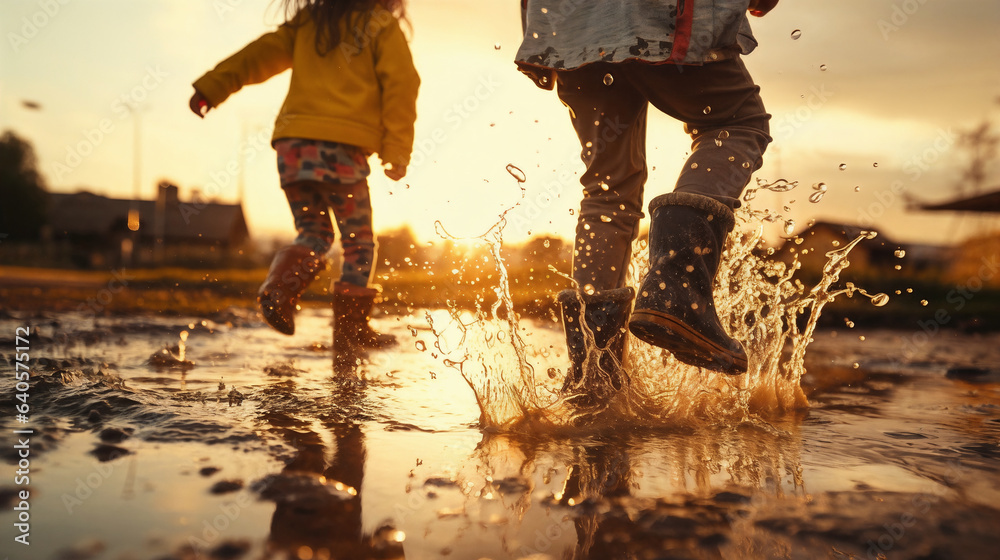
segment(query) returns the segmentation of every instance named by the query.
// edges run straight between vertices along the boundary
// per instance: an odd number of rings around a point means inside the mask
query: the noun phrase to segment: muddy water
[[[294,338],[282,337],[239,312],[216,320],[134,317],[88,321],[70,315],[2,319],[0,331],[5,332],[2,429],[4,509],[0,515],[0,549],[11,558],[528,558],[994,558],[1000,538],[1000,336],[941,333],[929,340],[907,332],[840,330],[815,333],[801,382],[809,408],[694,422],[644,422],[622,416],[579,426],[546,422],[507,428],[487,427],[468,378],[473,364],[487,372],[518,362],[509,356],[455,365],[448,337],[436,331],[452,317],[444,311],[376,319],[376,327],[399,337],[399,347],[372,355],[356,369],[332,367],[327,311],[305,310]],[[566,367],[561,334],[553,322],[522,319],[517,327],[535,376]],[[28,423],[16,423],[13,333],[18,326],[32,327]],[[30,429],[30,485],[18,486],[14,429]],[[30,546],[16,543],[16,491],[29,490]],[[552,402],[544,382],[537,387],[539,402]]]

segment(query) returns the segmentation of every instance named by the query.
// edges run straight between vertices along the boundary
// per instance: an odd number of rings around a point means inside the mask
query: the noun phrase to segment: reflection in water
[[[484,498],[498,500],[503,507],[500,540],[505,545],[503,557],[519,558],[542,553],[554,558],[632,558],[657,550],[669,557],[714,558],[741,552],[748,543],[752,526],[742,522],[748,511],[764,501],[785,498],[804,499],[805,493],[801,472],[799,423],[791,420],[779,427],[760,423],[680,432],[632,430],[628,433],[587,434],[578,432],[527,435],[505,434],[486,436],[473,455],[474,473],[465,468],[467,480],[460,479],[458,485],[482,489],[464,497],[464,503],[443,503],[449,511],[473,512]],[[460,549],[462,536],[456,536],[450,547]]]
[[[361,495],[366,461],[365,440],[361,425],[349,419],[328,418],[324,420],[297,418],[286,412],[270,412],[263,415],[269,431],[278,436],[294,449],[294,454],[280,473],[266,477],[255,486],[261,497],[276,502],[268,544],[271,549],[286,551],[296,558],[385,558],[392,559],[404,557],[402,548],[403,534],[390,525],[382,525],[371,535],[363,530]],[[339,390],[335,397],[348,410],[353,406],[359,406],[364,396],[362,383],[348,378],[337,381]]]

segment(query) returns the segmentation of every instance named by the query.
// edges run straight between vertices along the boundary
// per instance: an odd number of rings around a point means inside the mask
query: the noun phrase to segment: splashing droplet
[[[612,85],[614,81],[614,77],[610,73],[606,73],[603,79],[603,83],[607,86],[608,86]]]
[[[593,285],[591,284],[586,284],[583,288],[583,292],[588,295],[593,295],[596,291]]]
[[[707,106],[703,109],[703,113],[706,114],[706,115],[711,113],[712,109],[710,106]]]
[[[792,40],[797,40],[801,37],[802,33],[800,29],[796,29],[792,31],[790,36]]]
[[[608,216],[604,215],[601,215],[600,218],[601,221],[605,223],[610,223],[612,220],[612,218]]]
[[[889,301],[890,299],[888,295],[883,293],[879,293],[871,297],[871,301],[874,306],[879,307],[885,306]]]
[[[814,203],[819,203],[822,199],[825,194],[825,191],[817,191],[812,193],[809,197],[809,202]]]
[[[795,226],[795,221],[790,219],[784,222],[783,230],[786,235],[790,235],[793,233]]]
[[[507,164],[506,169],[509,174],[519,183],[523,183],[526,181],[526,177],[523,171],[519,168],[513,164]]]
[[[551,244],[549,239],[545,239],[543,242],[543,247],[548,248],[550,247],[550,243]]]
[[[897,258],[901,258],[905,257],[906,253],[905,250],[901,249],[897,249],[894,253],[894,254]]]
[[[926,307],[929,303],[928,300],[924,299],[920,301],[920,303],[921,305]]]

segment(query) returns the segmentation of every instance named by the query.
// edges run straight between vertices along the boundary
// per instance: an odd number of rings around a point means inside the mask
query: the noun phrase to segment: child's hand
[[[212,108],[208,101],[197,89],[189,101],[189,106],[192,111],[201,118],[204,118],[205,114]]]
[[[390,163],[386,163],[384,167],[384,172],[386,176],[394,181],[399,181],[405,176],[406,172],[406,167],[401,165],[394,165]]]
[[[748,9],[751,15],[758,17],[762,17],[774,8],[778,2],[778,0],[751,0]]]

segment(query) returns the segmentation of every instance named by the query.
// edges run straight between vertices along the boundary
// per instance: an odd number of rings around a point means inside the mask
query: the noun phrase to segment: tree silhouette
[[[960,195],[965,195],[966,186],[971,189],[971,195],[980,194],[990,174],[990,167],[997,158],[1000,141],[1000,136],[994,132],[992,122],[985,120],[973,129],[960,133],[958,143],[968,153],[968,165],[962,172],[957,185],[957,190]]]
[[[31,144],[11,131],[6,131],[0,139],[0,239],[7,238],[13,240],[37,240],[46,221],[47,194],[43,180],[38,172],[35,153]]]

